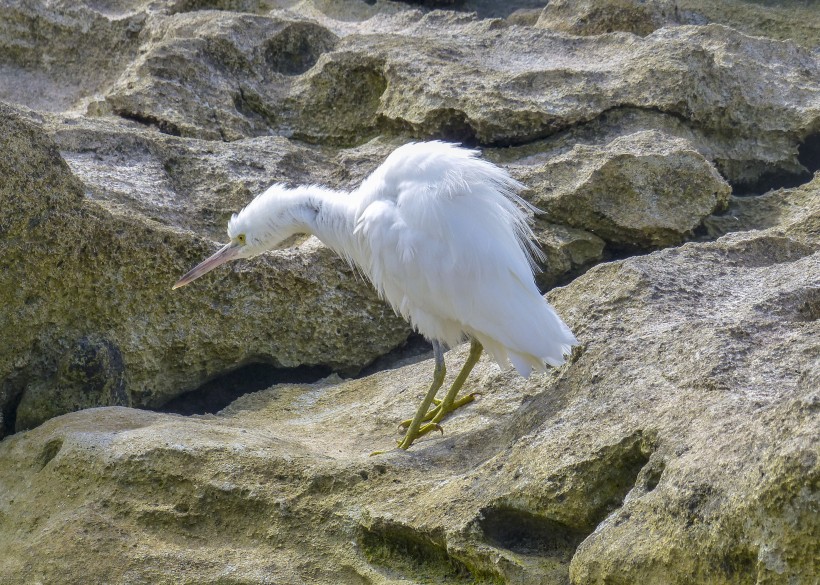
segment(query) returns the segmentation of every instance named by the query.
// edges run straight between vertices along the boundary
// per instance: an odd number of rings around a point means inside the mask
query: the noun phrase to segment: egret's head
[[[303,188],[289,189],[279,185],[274,185],[253,200],[239,213],[233,215],[228,224],[229,243],[183,276],[173,287],[175,289],[185,285],[230,260],[252,257],[266,251],[281,248],[294,243],[295,237],[307,232],[310,218],[315,216],[316,210]]]
[[[231,241],[242,240],[242,257],[251,257],[266,251],[284,248],[292,244],[295,236],[304,234],[309,231],[309,225],[316,214],[315,202],[310,196],[312,191],[310,187],[287,188],[281,185],[274,185],[249,203],[241,212],[233,215],[228,224],[228,235]]]

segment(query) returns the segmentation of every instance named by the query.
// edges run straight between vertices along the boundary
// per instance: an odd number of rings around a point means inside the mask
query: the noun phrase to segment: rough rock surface
[[[249,362],[266,361],[282,368],[309,364],[354,371],[402,342],[409,328],[378,300],[369,285],[354,275],[347,264],[316,243],[302,249],[302,253],[281,252],[235,267],[208,287],[191,288],[172,294],[169,288],[176,278],[214,249],[210,241],[148,219],[121,205],[84,197],[84,189],[45,134],[10,108],[0,108],[0,174],[6,178],[0,188],[3,269],[0,278],[3,311],[0,326],[4,347],[0,357],[0,404],[4,409],[6,430],[30,428],[52,416],[80,408],[108,404],[155,407],[219,374]],[[145,181],[147,175],[134,172],[129,175]]]
[[[0,583],[227,583],[812,583],[820,572],[818,403],[820,383],[820,12],[803,0],[552,1],[222,0],[59,0],[3,3],[0,7],[0,100],[18,105],[0,105],[0,436],[27,428],[0,441]],[[234,264],[172,294],[170,284],[223,241],[227,218],[275,180],[352,189],[398,145],[432,137],[464,142],[526,183],[525,197],[544,211],[535,217],[535,233],[547,259],[536,279],[551,299],[582,341],[569,365],[526,381],[483,360],[468,384],[481,398],[445,422],[445,435],[426,437],[409,452],[369,457],[371,450],[391,447],[397,422],[411,414],[429,382],[431,364],[418,355],[424,346],[404,325],[347,266],[312,238],[289,250]],[[283,384],[239,398],[219,414],[177,416],[127,407],[215,413],[238,394],[284,379],[318,380],[315,384]],[[466,353],[461,347],[447,354],[452,376]],[[355,381],[337,377],[364,369],[375,374]]]
[[[552,220],[591,232],[618,247],[658,247],[676,244],[702,223],[704,217],[726,206],[731,189],[714,168],[690,143],[680,139],[673,139],[656,131],[646,131],[620,137],[601,147],[578,145],[565,154],[546,157],[543,164],[533,164],[532,156],[527,162],[527,170],[521,172],[523,182],[537,194],[530,199]]]
[[[652,0],[648,1],[638,0],[584,0],[577,2],[566,0],[551,0],[541,13],[535,25],[536,27],[566,32],[575,35],[595,35],[619,31],[632,33],[644,37],[667,24],[682,24],[678,15],[678,4],[670,0]]]
[[[526,381],[482,359],[469,389],[483,392],[479,400],[446,421],[444,435],[426,438],[410,451],[371,457],[367,454],[394,441],[396,421],[409,414],[430,378],[429,360],[347,383],[334,379],[310,386],[280,386],[242,398],[218,416],[184,417],[118,408],[93,409],[60,417],[0,443],[0,576],[4,582],[109,580],[114,582],[465,583],[477,581],[513,583],[809,583],[817,573],[817,523],[820,443],[816,432],[820,399],[820,256],[817,227],[820,220],[820,177],[787,198],[807,202],[776,227],[743,233],[598,266],[550,296],[584,344],[567,366]],[[466,356],[462,348],[447,355],[451,366]]]
[[[566,0],[551,0],[546,7],[530,17],[535,26],[580,35],[593,35],[618,31],[644,36],[664,26],[689,24],[698,25],[713,23],[728,25],[752,36],[761,36],[790,41],[812,48],[820,44],[820,20],[812,3],[801,0],[786,0],[755,2],[743,0],[723,0],[719,2],[704,0],[593,0],[570,1]]]
[[[795,45],[749,37],[717,25],[664,28],[643,39],[615,34],[571,38],[536,29],[433,12],[387,35],[349,34],[332,42],[318,39],[315,27],[301,36],[303,54],[317,57],[291,73],[282,73],[262,59],[265,47],[247,46],[246,34],[276,42],[278,31],[295,25],[274,18],[199,12],[174,15],[172,23],[157,28],[146,52],[106,94],[106,106],[124,116],[154,124],[166,132],[194,137],[231,139],[273,132],[312,142],[354,144],[379,134],[409,133],[416,136],[441,136],[490,145],[522,144],[595,119],[617,108],[633,107],[685,118],[699,131],[731,138],[734,153],[720,153],[722,158],[743,158],[745,141],[765,147],[780,161],[773,171],[799,172],[795,147],[810,134],[818,132],[820,69],[813,54]],[[737,171],[752,176],[769,170],[756,164]],[[236,80],[237,70],[246,70],[242,83]],[[210,51],[190,47],[206,43]]]

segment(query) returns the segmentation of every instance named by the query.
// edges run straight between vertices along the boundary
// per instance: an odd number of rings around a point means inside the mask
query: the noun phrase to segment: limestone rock
[[[536,27],[560,31],[578,35],[594,35],[619,31],[633,33],[640,36],[645,36],[667,24],[677,24],[676,14],[677,10],[676,4],[670,0],[607,0],[603,1],[585,0],[577,3],[567,0],[551,0],[543,10],[536,23]]]
[[[149,219],[172,230],[188,229],[210,240],[223,241],[228,218],[275,180],[292,184],[319,183],[353,189],[401,142],[376,140],[352,149],[341,150],[334,154],[277,137],[262,137],[225,143],[203,142],[150,131],[125,122],[97,119],[67,121],[49,118],[44,125],[73,174],[82,180],[87,197],[108,209]],[[60,361],[81,359],[73,355],[50,358],[50,373],[41,379],[31,380],[9,392],[9,416],[16,416],[18,428],[27,428],[49,417],[69,410],[103,404],[159,405],[248,360],[238,356],[229,361],[215,355],[208,370],[196,376],[186,375],[185,383],[175,388],[165,387],[149,400],[126,397],[113,402],[108,391],[92,391],[78,383],[55,383],[67,366]],[[583,230],[541,221],[535,225],[539,241],[548,258],[537,277],[540,286],[551,287],[604,258],[604,240]],[[316,272],[315,279],[333,281],[342,267],[329,251],[307,245],[294,252],[297,264]],[[317,364],[331,365],[324,359],[282,361],[274,356],[274,363],[286,366]],[[353,372],[375,356],[363,358],[358,364],[338,362],[336,367]],[[70,341],[81,354],[87,337],[79,335]],[[268,360],[269,352],[260,350],[254,359]],[[367,283],[358,281],[364,294],[372,296]],[[390,336],[390,346],[396,346],[402,339]],[[266,270],[257,263],[247,271]],[[362,317],[358,310],[353,310],[352,320]],[[217,294],[206,288],[202,295]],[[223,347],[213,347],[213,351],[223,353]],[[190,265],[198,260],[191,255]]]
[[[552,0],[542,9],[533,22],[533,26],[578,35],[594,35],[622,31],[644,36],[664,26],[719,24],[728,25],[751,36],[761,36],[782,40],[788,40],[809,48],[817,47],[820,42],[820,17],[814,7],[799,0],[787,0],[775,3],[761,3],[745,0],[724,0],[720,2],[700,0],[605,0],[572,2],[565,0]]]
[[[802,0],[777,2],[685,0],[570,2],[465,0],[459,3],[340,0],[59,0],[4,3],[0,8],[0,99],[32,108],[0,106],[0,435],[35,426],[0,440],[0,583],[575,583],[810,583],[817,575],[820,336],[820,12]],[[397,422],[411,415],[430,382],[431,365],[417,336],[398,354],[410,331],[346,265],[312,238],[289,250],[234,264],[172,294],[169,285],[223,241],[226,219],[274,181],[352,189],[401,143],[433,138],[462,141],[527,184],[524,196],[544,211],[533,219],[547,263],[536,277],[554,304],[582,341],[567,366],[525,380],[482,359],[467,387],[481,395],[406,453],[368,454],[395,445]],[[203,402],[234,368],[307,368],[312,374],[354,373],[373,360],[368,378],[343,380],[334,374],[315,384],[281,384],[240,397],[217,415],[179,416],[129,408],[190,405],[189,389]],[[467,353],[459,347],[446,355],[451,380]]]
[[[233,268],[196,287],[171,294],[170,286],[184,272],[215,249],[214,242],[192,233],[160,224],[111,201],[87,199],[84,189],[42,130],[6,106],[0,112],[2,143],[0,201],[4,210],[0,225],[3,265],[0,281],[3,310],[0,333],[5,345],[0,353],[0,401],[5,419],[5,431],[27,428],[64,411],[89,405],[120,404],[155,407],[217,375],[250,362],[267,362],[277,366],[320,365],[354,372],[406,339],[409,327],[377,299],[369,284],[354,275],[348,266],[325,248],[311,243],[300,251],[271,254]]]
[[[200,141],[170,136],[108,120],[88,119],[69,122],[52,121],[46,126],[73,173],[83,181],[92,198],[131,209],[157,222],[190,230],[217,241],[223,241],[228,218],[274,182],[293,184],[323,184],[338,188],[354,189],[403,141],[376,139],[357,147],[328,152],[279,137],[262,137],[225,143]],[[539,215],[535,227],[539,243],[548,258],[536,278],[540,287],[549,288],[604,258],[605,242],[590,232],[541,220]],[[484,156],[498,158],[499,150],[485,149]]]
[[[234,142],[204,141],[174,137],[115,119],[48,120],[45,126],[73,173],[84,182],[91,198],[124,207],[165,225],[187,229],[217,241],[224,241],[228,218],[274,182],[331,184],[339,168],[332,158],[320,151],[280,137],[261,137]]]
[[[806,210],[816,209],[818,193],[820,189],[820,174],[815,174],[813,181],[792,189],[780,189],[756,196],[732,196],[726,211],[709,217],[704,220],[707,236],[713,239],[732,232],[771,228],[784,225],[789,227],[791,237],[812,242],[820,231],[820,218],[815,214],[806,218]]]
[[[98,9],[98,3],[75,2],[71,0],[56,0],[48,2],[5,2],[0,5],[0,52],[3,56],[0,66],[0,100],[18,102],[30,107],[48,111],[62,111],[74,108],[92,99],[96,93],[102,91],[115,81],[125,66],[135,57],[139,46],[139,38],[146,21],[146,13],[141,10],[116,10],[114,2],[105,2],[110,10]]]
[[[310,69],[321,55],[335,45],[335,35],[314,23],[216,11],[197,11],[171,15],[164,19],[153,20],[145,52],[133,62],[108,94],[105,107],[122,116],[155,125],[165,133],[208,139],[229,140],[268,133],[269,126],[290,124],[277,104],[287,97],[292,78]]]
[[[546,258],[541,267],[541,271],[535,274],[536,281],[541,289],[547,290],[566,281],[571,277],[577,275],[584,269],[604,259],[606,242],[594,234],[590,232],[561,225],[553,224],[537,219],[534,228],[536,239]]]
[[[323,144],[355,145],[380,134],[443,137],[488,145],[522,144],[551,135],[625,107],[661,113],[683,119],[692,130],[710,135],[709,147],[722,159],[749,183],[768,171],[803,169],[796,157],[797,146],[817,131],[820,108],[817,98],[820,67],[815,54],[792,44],[749,37],[720,25],[664,27],[643,39],[616,35],[572,38],[531,27],[509,26],[439,11],[423,15],[410,12],[404,20],[384,22],[379,34],[358,34],[325,16],[317,23],[284,15],[267,16],[200,11],[152,19],[142,34],[144,52],[90,111],[114,112],[178,135],[223,140],[273,133]],[[767,151],[776,164],[773,170],[750,163],[753,149]]]
[[[725,207],[731,190],[713,166],[686,141],[674,139],[656,131],[648,131],[620,137],[601,147],[577,145],[567,153],[551,157],[541,164],[536,157],[527,157],[518,169],[523,182],[536,192],[531,200],[553,221],[589,231],[618,247],[659,247],[679,243],[710,214]]]
[[[218,416],[184,417],[120,408],[91,409],[59,417],[0,442],[0,577],[4,583],[113,581],[204,582],[228,579],[238,582],[387,583],[407,582],[592,583],[809,583],[816,573],[817,488],[820,477],[818,426],[820,245],[816,228],[820,210],[817,181],[803,188],[806,203],[773,228],[729,234],[714,242],[696,243],[597,266],[550,297],[583,342],[568,366],[525,380],[482,359],[468,389],[482,392],[479,399],[444,422],[444,433],[419,441],[412,450],[370,458],[369,451],[391,446],[397,421],[410,414],[429,383],[430,361],[344,383],[335,378],[310,386],[279,386],[243,397]],[[463,347],[447,355],[451,373],[466,355]]]
[[[712,2],[708,0],[676,0],[677,16],[681,23],[697,25],[701,25],[712,22],[730,26],[751,36],[767,37],[779,40],[787,40],[811,49],[820,46],[820,15],[814,6],[801,0],[782,0],[762,3],[748,0],[724,0],[720,2]]]

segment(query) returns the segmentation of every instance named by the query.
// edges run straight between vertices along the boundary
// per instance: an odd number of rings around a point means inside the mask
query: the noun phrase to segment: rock
[[[705,217],[726,206],[731,189],[709,162],[688,142],[670,137],[656,131],[646,131],[618,138],[600,147],[577,145],[567,153],[550,157],[543,162],[534,157],[524,159],[517,176],[536,193],[530,199],[553,221],[589,231],[616,247],[661,247],[679,243],[700,224]]]
[[[218,416],[182,417],[117,407],[91,409],[62,416],[0,442],[0,578],[4,583],[106,581],[207,581],[343,583],[365,581],[552,583],[810,582],[816,572],[817,485],[820,478],[817,436],[820,320],[819,184],[801,187],[805,203],[772,228],[728,234],[714,242],[695,243],[597,266],[550,296],[583,343],[567,366],[525,380],[483,359],[467,386],[481,397],[444,422],[444,432],[419,441],[412,450],[371,457],[368,452],[391,445],[397,421],[409,415],[429,384],[430,360],[350,382],[332,378],[315,385],[282,385],[241,398]],[[451,377],[466,354],[464,347],[447,354]],[[786,190],[780,197],[787,207],[800,196]]]
[[[214,377],[247,363],[262,362],[285,368],[303,365],[319,365],[353,373],[406,339],[410,328],[378,299],[368,283],[355,276],[345,262],[314,241],[297,250],[272,254],[236,266],[198,287],[171,294],[170,287],[178,277],[216,248],[212,241],[179,228],[164,226],[114,202],[84,197],[84,189],[44,132],[5,105],[0,112],[3,157],[0,170],[5,178],[0,193],[4,213],[0,223],[2,254],[6,266],[0,275],[0,292],[4,309],[0,335],[6,345],[0,355],[0,398],[6,431],[31,427],[54,415],[83,406],[117,404],[155,408]]]
[[[775,4],[762,4],[745,0],[726,0],[718,3],[700,0],[607,0],[571,2],[564,0],[552,0],[543,8],[533,24],[537,27],[579,35],[595,35],[620,31],[645,36],[664,26],[719,24],[728,25],[751,36],[759,36],[791,41],[811,49],[820,45],[820,17],[812,7],[799,0],[789,0]]]
[[[146,13],[138,10],[97,10],[92,3],[58,0],[51,2],[7,2],[0,6],[0,51],[4,55],[0,69],[0,100],[18,102],[33,108],[49,111],[62,111],[78,107],[92,99],[95,94],[104,90],[117,79],[123,67],[135,57],[139,46],[139,38],[146,21]],[[106,3],[112,9],[114,2]]]
[[[749,38],[719,26],[667,28],[643,40],[609,35],[569,40],[532,29],[518,27],[482,29],[480,23],[452,24],[450,28],[458,38],[457,43],[440,34],[422,44],[411,39],[386,54],[387,63],[398,63],[388,81],[388,89],[382,99],[381,115],[426,135],[446,135],[486,144],[522,144],[582,124],[593,122],[604,113],[626,107],[657,111],[688,120],[686,126],[712,137],[709,142],[719,158],[743,163],[746,149],[765,143],[769,158],[791,161],[775,168],[802,169],[795,157],[795,147],[814,131],[819,110],[815,91],[803,93],[804,74],[819,69],[817,59],[801,49],[784,51],[780,44]],[[795,84],[774,91],[783,105],[779,114],[768,111],[773,101],[755,88],[770,87],[760,80],[767,75],[765,62],[789,63]],[[494,62],[499,71],[488,71],[475,64],[475,70],[456,72],[452,60],[438,55],[504,54],[502,47],[527,47],[523,51]],[[746,183],[769,169],[744,163]],[[383,43],[376,47],[370,39],[367,55],[377,55],[387,49]],[[344,37],[338,49],[361,43],[363,39]],[[697,80],[705,77],[717,80],[713,92]],[[758,128],[753,141],[744,137],[742,128]],[[417,26],[422,35],[431,27],[421,21]],[[471,46],[462,39],[480,38]],[[793,137],[784,145],[784,130]],[[758,107],[766,103],[766,114]]]
[[[92,198],[131,209],[157,222],[190,230],[217,241],[224,240],[229,217],[276,181],[297,184],[309,182],[330,182],[332,173],[340,171],[335,161],[318,150],[278,137],[263,137],[226,143],[178,138],[112,119],[51,120],[46,127],[73,173],[82,180]]]
[[[56,358],[53,373],[49,372],[44,377],[31,379],[19,399],[14,412],[14,428],[19,429],[33,428],[45,420],[69,412],[99,406],[103,404],[127,406],[130,402],[126,389],[125,370],[122,353],[117,345],[97,333],[74,340],[66,340],[70,352]]]
[[[22,106],[0,105],[0,438],[0,507],[0,582],[5,583],[575,583],[809,583],[816,578],[820,281],[820,13],[802,0],[780,2],[665,0],[403,2],[347,0],[58,0],[0,5],[0,98]],[[432,377],[425,344],[341,261],[315,240],[224,268],[172,294],[169,285],[222,242],[228,217],[274,181],[352,189],[404,142],[434,138],[464,142],[526,183],[525,197],[541,209],[533,228],[547,260],[536,278],[554,304],[582,341],[566,366],[525,380],[482,359],[466,386],[481,395],[406,453],[368,454],[394,445],[397,423],[413,413]],[[463,346],[447,353],[450,380],[467,355]]]
[[[102,113],[108,109],[121,116],[155,126],[165,133],[214,140],[235,140],[242,137],[266,134],[271,126],[292,124],[281,110],[278,103],[287,98],[292,78],[310,69],[322,53],[332,48],[337,40],[333,34],[314,23],[216,11],[197,11],[178,14],[152,21],[144,53],[132,63],[108,93],[104,104],[98,105],[94,111]]]
[[[114,112],[176,135],[226,141],[272,133],[322,144],[358,145],[378,135],[409,134],[420,137],[443,137],[491,146],[528,143],[626,109],[663,113],[683,121],[689,130],[710,137],[699,151],[746,183],[753,183],[766,173],[807,171],[797,158],[796,147],[817,132],[820,107],[816,99],[820,69],[816,55],[793,44],[749,37],[720,25],[662,28],[642,39],[614,35],[574,38],[531,27],[510,25],[437,11],[425,15],[411,11],[370,24],[365,35],[318,12],[319,23],[278,14],[271,16],[199,11],[151,19],[141,34],[143,53],[89,110],[94,113]],[[754,164],[762,150],[771,166]]]
[[[328,152],[279,137],[262,137],[225,143],[199,141],[175,137],[105,120],[91,119],[68,122],[51,122],[47,127],[73,173],[82,179],[93,198],[127,207],[157,222],[190,230],[217,241],[224,240],[228,218],[275,181],[291,184],[321,184],[354,190],[402,141],[375,139],[358,147]],[[588,231],[538,220],[535,227],[539,243],[548,257],[537,277],[539,287],[548,288],[604,258],[604,241]],[[498,158],[500,152],[486,148],[485,156]]]
[[[767,37],[779,40],[787,40],[811,49],[820,46],[820,16],[814,6],[798,0],[786,0],[775,3],[760,3],[743,0],[727,0],[720,2],[712,2],[708,0],[676,0],[677,15],[683,23],[697,25],[713,22],[730,26],[751,36]]]
[[[645,36],[668,24],[678,24],[676,4],[670,0],[616,0],[572,2],[568,0],[551,0],[543,10],[535,24],[536,27],[565,32],[576,35],[595,35],[619,31],[633,33],[640,36]]]
[[[693,127],[676,117],[661,113],[629,108],[625,108],[605,114],[591,122],[578,125],[557,135],[517,147],[494,150],[494,159],[503,164],[522,166],[529,165],[528,159],[545,160],[564,155],[578,146],[597,149],[618,139],[623,140],[630,136],[655,132],[664,136],[660,151],[671,137],[680,139],[714,165],[718,172],[737,194],[759,194],[781,187],[793,187],[809,181],[817,167],[817,138],[813,136],[802,143],[795,158],[794,148],[783,137],[774,148],[772,143],[758,144],[751,140],[738,143],[729,136],[717,134]],[[647,152],[654,152],[654,146],[649,142]]]
[[[789,226],[791,237],[803,240],[813,241],[814,237],[820,232],[820,219],[816,215],[806,218],[806,210],[816,208],[818,193],[820,189],[820,175],[816,174],[812,181],[794,189],[780,189],[757,196],[731,196],[727,211],[709,217],[704,220],[707,236],[712,239],[734,232],[763,229],[780,226]]]
[[[261,137],[227,143],[192,140],[149,131],[133,124],[100,119],[72,120],[47,119],[44,125],[73,174],[82,180],[88,197],[105,208],[162,224],[171,230],[186,229],[212,240],[223,241],[228,218],[275,180],[293,184],[318,183],[354,189],[400,142],[375,140],[356,148],[340,150],[331,157],[328,152],[276,137]],[[76,358],[51,356],[47,372],[10,390],[6,407],[18,428],[28,428],[53,415],[81,407],[109,404],[160,406],[236,366],[248,362],[249,347],[233,358],[203,358],[214,364],[196,375],[163,373],[164,384],[152,383],[158,394],[112,402],[108,393],[92,391],[80,384],[61,381],[59,360]],[[604,241],[584,230],[539,221],[535,228],[547,259],[536,280],[544,288],[561,283],[604,257]],[[294,252],[296,264],[316,272],[315,279],[331,282],[347,271],[333,255],[310,244]],[[266,350],[258,347],[252,361],[260,359],[282,366],[321,365],[354,372],[376,356],[356,358],[351,362],[329,362],[325,357],[302,360],[291,357],[286,361]],[[69,333],[63,341],[80,350],[85,333]],[[367,283],[358,280],[363,294],[372,296]],[[207,253],[206,249],[190,259],[190,266]],[[399,344],[402,338],[390,337],[391,347]],[[361,319],[363,314],[353,311],[350,319]],[[224,356],[224,346],[212,350]],[[219,294],[203,288],[202,295]],[[266,269],[258,265],[248,273]],[[179,276],[188,266],[182,266],[175,276]],[[398,321],[398,331],[408,331]],[[161,312],[155,318],[164,319]]]
[[[541,265],[541,272],[535,275],[537,283],[541,289],[546,290],[565,282],[571,277],[577,275],[584,269],[601,261],[605,258],[604,250],[606,242],[594,234],[586,231],[549,223],[542,220],[536,219],[534,230],[536,234],[536,240],[547,258]]]

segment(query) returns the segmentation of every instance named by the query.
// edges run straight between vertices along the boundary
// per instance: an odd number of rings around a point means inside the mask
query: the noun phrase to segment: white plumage
[[[275,247],[297,233],[313,234],[359,269],[399,314],[434,344],[456,345],[468,337],[480,343],[503,368],[511,363],[521,375],[561,364],[577,340],[536,288],[533,275],[536,261],[543,257],[534,243],[529,221],[534,209],[516,194],[523,187],[504,170],[477,157],[478,152],[442,142],[411,143],[397,149],[355,191],[348,193],[312,186],[289,189],[279,185],[272,186],[231,219],[227,230],[232,242],[189,273],[174,286],[182,286],[229,259],[252,256]]]
[[[382,166],[365,181],[358,192],[355,231],[358,247],[365,251],[363,268],[381,295],[424,336],[453,347],[467,336],[476,338],[503,368],[511,362],[524,377],[534,368],[544,370],[544,364],[559,366],[576,339],[537,290],[533,277],[534,257],[541,257],[528,222],[531,207],[516,194],[521,185],[500,168],[477,157],[477,152],[438,142],[405,145],[391,154]]]

